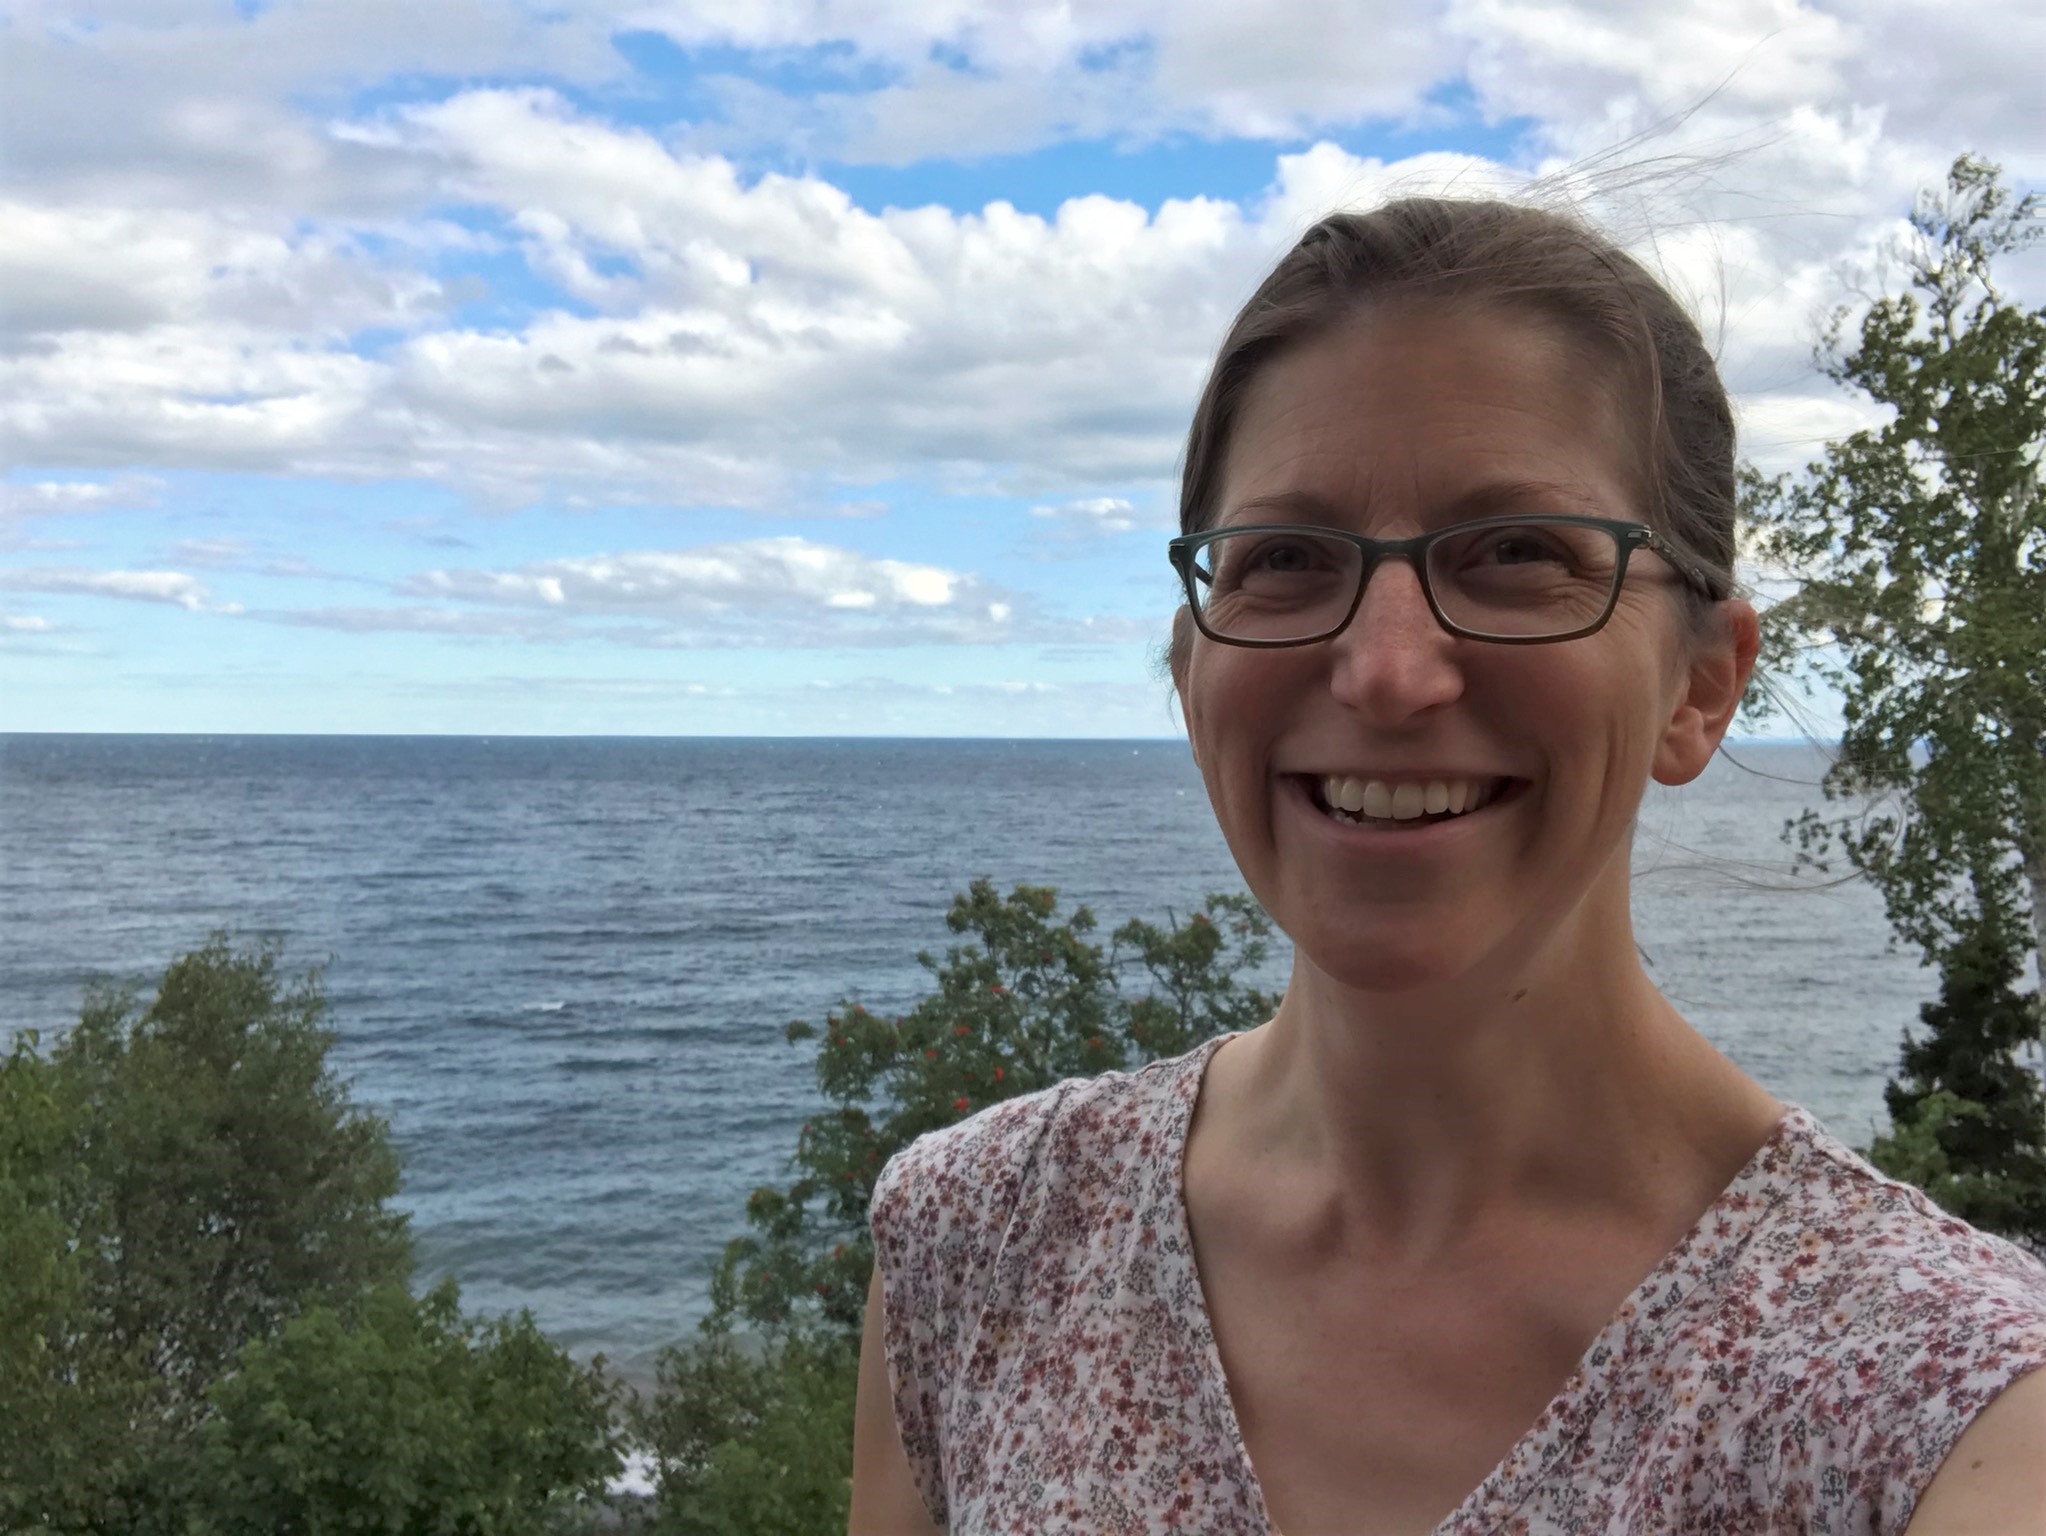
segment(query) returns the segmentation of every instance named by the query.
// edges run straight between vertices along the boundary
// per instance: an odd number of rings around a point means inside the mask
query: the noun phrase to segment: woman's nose
[[[1350,624],[1332,640],[1332,687],[1338,698],[1381,726],[1396,726],[1414,715],[1457,698],[1464,682],[1455,656],[1457,641],[1436,621],[1417,571],[1404,561],[1386,559],[1371,573]]]

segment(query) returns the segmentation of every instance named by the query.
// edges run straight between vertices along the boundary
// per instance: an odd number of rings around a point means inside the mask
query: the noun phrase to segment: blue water
[[[703,1312],[707,1270],[758,1183],[783,1181],[796,1129],[817,1104],[810,1054],[785,1042],[781,1027],[852,994],[881,1009],[905,1006],[921,988],[915,951],[944,948],[947,898],[974,876],[1055,885],[1110,926],[1242,887],[1182,744],[1076,742],[46,736],[0,735],[0,1028],[62,1029],[91,977],[145,984],[215,928],[281,939],[293,967],[325,959],[339,1067],[400,1143],[423,1272],[457,1274],[473,1307],[524,1307],[579,1352],[602,1349],[630,1371]],[[1884,1124],[1880,1090],[1930,984],[1911,954],[1889,952],[1880,903],[1866,886],[1786,892],[1751,885],[1787,881],[1782,821],[1815,803],[1819,758],[1803,747],[1749,747],[1714,768],[1694,787],[1651,793],[1636,843],[1638,934],[1660,983],[1690,1019],[1745,1069],[1858,1144]]]

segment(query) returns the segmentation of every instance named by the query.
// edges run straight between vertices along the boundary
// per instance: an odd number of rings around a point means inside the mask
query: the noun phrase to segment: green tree
[[[235,1371],[208,1389],[209,1415],[196,1439],[196,1481],[206,1491],[192,1523],[192,1536],[440,1536],[544,1536],[581,1527],[621,1465],[618,1388],[597,1368],[577,1365],[538,1331],[528,1314],[480,1322],[462,1317],[456,1284],[447,1280],[422,1299],[395,1285],[380,1286],[363,1298],[352,1321],[323,1304],[290,1321],[276,1337],[243,1348]]]
[[[1247,896],[1212,896],[1184,922],[1126,922],[1104,949],[1085,906],[1061,919],[1051,888],[1018,886],[1006,898],[981,879],[953,900],[946,925],[967,939],[940,956],[919,954],[932,988],[906,1013],[887,1017],[847,999],[818,1027],[799,1020],[785,1029],[790,1043],[816,1040],[818,1084],[828,1106],[803,1126],[793,1160],[799,1176],[788,1186],[757,1189],[745,1209],[750,1232],[730,1243],[714,1277],[703,1340],[662,1354],[653,1399],[639,1417],[642,1438],[657,1460],[662,1529],[684,1536],[767,1530],[796,1534],[844,1530],[857,1353],[874,1253],[865,1220],[876,1177],[889,1158],[916,1137],[1011,1097],[1180,1052],[1215,1034],[1256,1026],[1278,1002],[1243,979],[1268,956],[1271,923]],[[1121,981],[1133,972],[1142,986],[1126,992]],[[733,1332],[742,1323],[755,1332],[743,1343]]]
[[[399,1164],[381,1120],[356,1108],[326,1058],[333,1042],[317,970],[289,986],[279,980],[275,947],[238,955],[220,935],[171,963],[145,1009],[129,994],[98,990],[52,1055],[52,1071],[80,1117],[73,1228],[88,1236],[101,1269],[98,1324],[119,1350],[143,1354],[166,1388],[165,1412],[189,1417],[244,1342],[268,1336],[311,1305],[345,1303],[379,1283],[405,1280],[412,1264],[405,1217],[386,1204],[399,1188]]]
[[[79,1140],[79,1113],[33,1033],[24,1033],[0,1063],[0,1531],[84,1530],[115,1507],[133,1449],[132,1427],[156,1397],[155,1387],[142,1366],[125,1360],[93,1324],[93,1268],[68,1215],[79,1208],[73,1152]]]
[[[53,1049],[24,1034],[0,1062],[0,1529],[50,1536],[199,1536],[214,1530],[534,1531],[533,1511],[560,1512],[589,1489],[593,1466],[615,1469],[614,1408],[595,1367],[577,1367],[524,1320],[459,1322],[452,1288],[415,1303],[406,1291],[412,1260],[403,1216],[387,1206],[400,1174],[383,1122],[355,1108],[326,1058],[333,1040],[317,972],[286,985],[273,948],[237,954],[219,937],[171,963],[147,1007],[127,993],[92,992],[79,1022]],[[413,1510],[414,1524],[347,1524],[361,1508]]]
[[[2039,1000],[2014,991],[2027,959],[2046,948],[2046,507],[2040,450],[2046,435],[2046,311],[2014,303],[1996,282],[1995,265],[2046,234],[2038,196],[2014,197],[1992,163],[1962,155],[1941,190],[1918,199],[1903,260],[1905,290],[1876,298],[1847,340],[1848,310],[1835,313],[1820,359],[1828,375],[1882,409],[1882,422],[1835,442],[1800,476],[1746,482],[1761,557],[1798,575],[1801,589],[1766,614],[1767,653],[1778,662],[1800,660],[1843,694],[1844,736],[1824,789],[1833,801],[1876,801],[1873,811],[1806,817],[1790,830],[1805,855],[1821,864],[1836,848],[1881,891],[1893,929],[1944,973],[1945,997],[1924,1015],[1945,1043],[1919,1050],[1907,1039],[1906,1079],[1892,1103],[1902,1141],[1876,1148],[1879,1159],[1930,1136],[1958,1171],[1989,1176],[1992,1185],[1947,1181],[1964,1217],[2040,1243],[2036,1200],[1982,1191],[2009,1177],[2033,1177],[2046,1146],[2046,1115],[2036,1079],[2008,1061],[2016,1040],[2039,1037]],[[1987,1112],[1942,1114],[1942,1090]]]
[[[1876,1141],[1869,1156],[1883,1171],[1917,1185],[1948,1210],[1987,1230],[2008,1234],[2036,1248],[2046,1236],[2046,1153],[2042,1153],[2037,1119],[2038,1081],[2012,1054],[2020,1041],[2034,1037],[2038,1027],[2031,1000],[2017,989],[2016,946],[1994,933],[1965,937],[1944,955],[1941,997],[1920,1010],[1930,1034],[1903,1047],[1903,1080],[1888,1083],[1885,1094],[1894,1132]]]
[[[1091,939],[1096,919],[1084,905],[1061,921],[1053,888],[1018,886],[1005,898],[984,878],[955,898],[945,920],[952,932],[971,936],[940,957],[918,954],[934,988],[903,1015],[887,1017],[844,999],[821,1028],[799,1020],[784,1030],[791,1043],[817,1038],[817,1084],[830,1107],[804,1124],[793,1159],[800,1176],[786,1188],[761,1187],[745,1211],[754,1234],[731,1242],[712,1284],[713,1311],[769,1330],[813,1311],[824,1324],[858,1335],[873,1259],[865,1222],[875,1180],[889,1158],[919,1136],[1003,1100],[1185,1050],[1216,1033],[1253,1026],[1268,1017],[1278,1001],[1239,979],[1268,954],[1270,922],[1247,896],[1214,895],[1184,922],[1163,928],[1133,920],[1118,929],[1108,950]],[[1120,977],[1135,969],[1149,985],[1134,997],[1124,992]]]
[[[640,1405],[633,1421],[638,1442],[655,1449],[661,1469],[661,1493],[651,1528],[661,1536],[753,1536],[757,1532],[842,1534],[847,1518],[858,1357],[857,1339],[814,1323],[783,1328],[749,1348],[721,1326],[692,1348],[663,1351],[652,1397]]]

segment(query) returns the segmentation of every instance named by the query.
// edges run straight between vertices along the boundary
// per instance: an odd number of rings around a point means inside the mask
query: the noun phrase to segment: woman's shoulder
[[[1941,1207],[1918,1187],[1885,1174],[1803,1109],[1792,1109],[1804,1121],[1803,1148],[1779,1218],[1763,1233],[1763,1253],[1773,1261],[1788,1296],[1820,1290],[1839,1299],[1856,1298],[1870,1319],[1894,1325],[1935,1320],[1959,1307],[1976,1319],[2005,1312],[2046,1325],[2046,1263],[2007,1238],[1984,1231]]]
[[[1749,1243],[1727,1320],[1742,1337],[1728,1343],[1753,1400],[1736,1416],[1746,1435],[1763,1435],[1777,1448],[1758,1453],[1769,1466],[1787,1455],[1786,1474],[1799,1462],[1814,1511],[1835,1495],[1858,1503],[1881,1530],[1899,1530],[1909,1509],[1973,1419],[2013,1382],[2046,1364],[2046,1263],[2004,1237],[1984,1232],[1942,1208],[1917,1187],[1885,1175],[1803,1110],[1799,1146],[1780,1200]]]
[[[890,1158],[875,1186],[874,1209],[907,1203],[959,1207],[948,1214],[982,1222],[997,1213],[1008,1214],[1027,1183],[1098,1177],[1104,1163],[1123,1164],[1162,1150],[1161,1113],[1185,1087],[1185,1078],[1202,1046],[1182,1056],[1154,1061],[1133,1070],[1112,1070],[1090,1077],[1068,1078],[1041,1089],[1001,1100],[948,1125],[924,1133]]]
[[[944,1455],[950,1414],[963,1400],[958,1389],[983,1338],[1027,1327],[1028,1300],[1050,1271],[1064,1274],[1101,1225],[1128,1221],[1136,1174],[1165,1167],[1175,1095],[1184,1095],[1202,1048],[1129,1071],[1066,1080],[994,1104],[917,1138],[887,1161],[877,1182],[868,1215],[884,1300],[884,1347],[898,1428],[927,1508],[947,1509]],[[1005,1321],[987,1330],[989,1312]]]

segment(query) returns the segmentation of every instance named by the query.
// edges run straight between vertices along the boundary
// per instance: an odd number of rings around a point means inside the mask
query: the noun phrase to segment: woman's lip
[[[1530,781],[1515,777],[1504,777],[1501,787],[1476,810],[1417,826],[1395,822],[1388,826],[1376,826],[1366,822],[1339,822],[1325,812],[1315,800],[1309,777],[1298,774],[1281,775],[1287,800],[1314,822],[1325,834],[1352,848],[1360,846],[1388,853],[1403,847],[1417,854],[1462,834],[1463,829],[1499,806],[1517,799]]]

